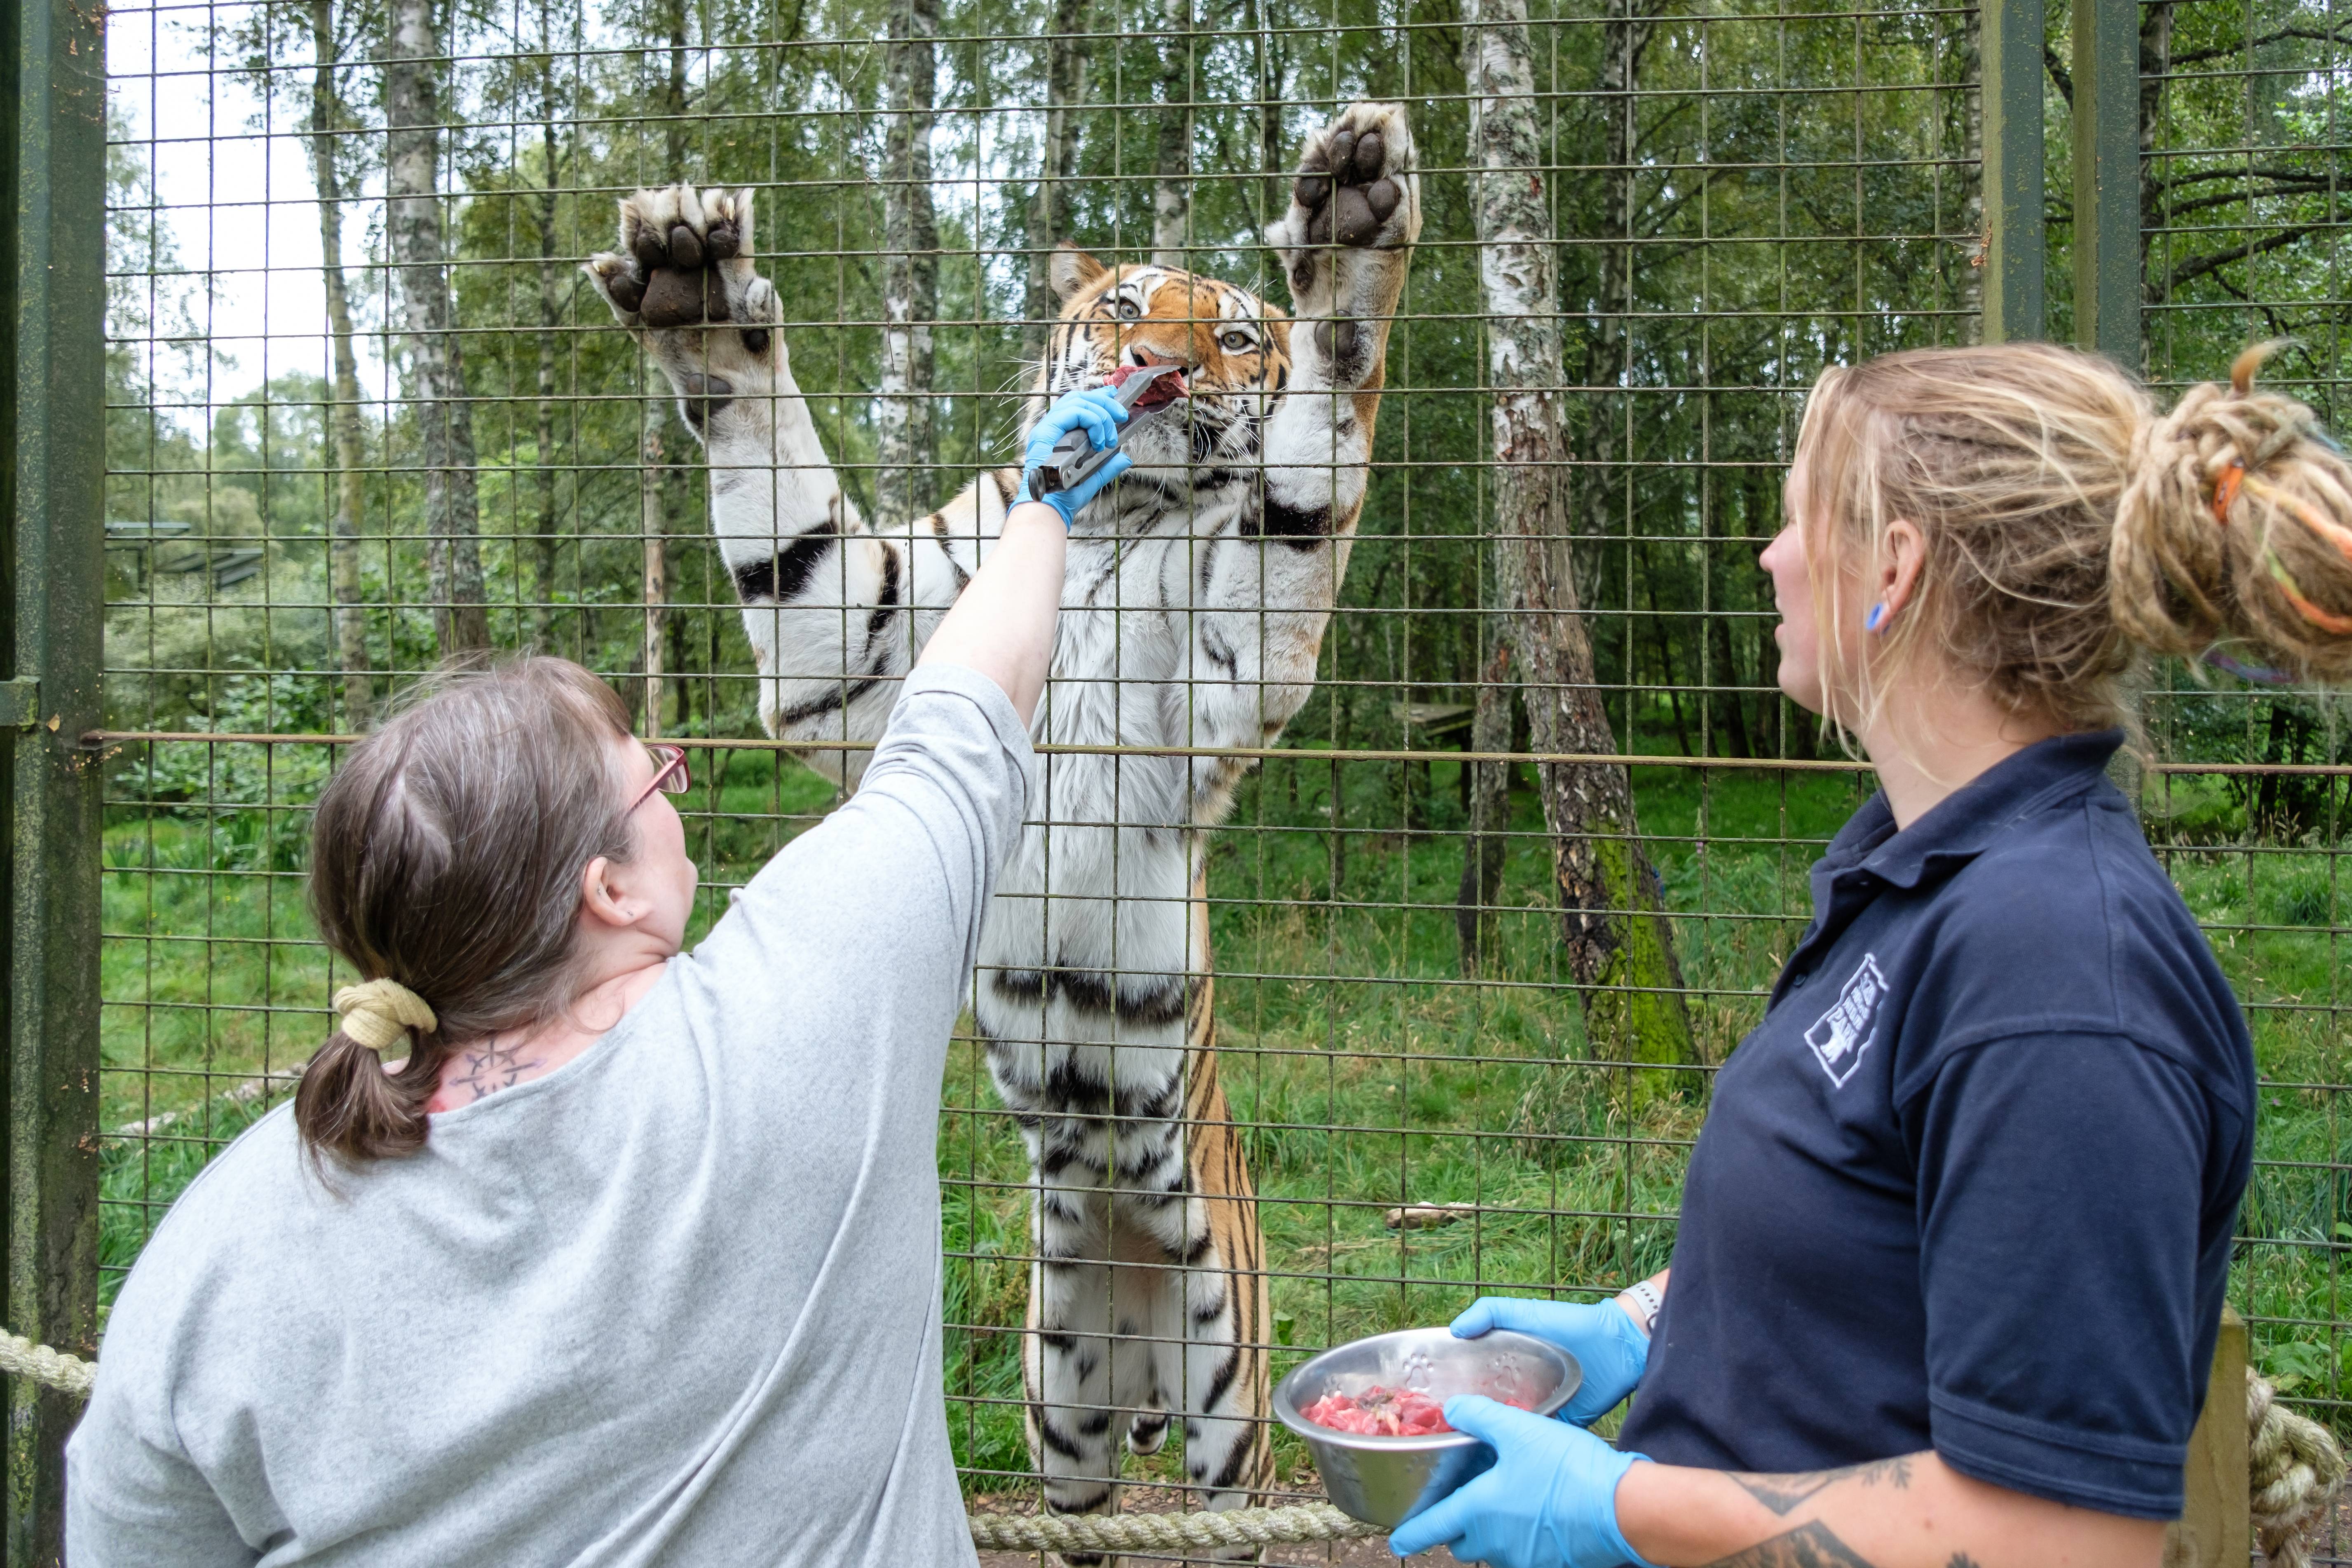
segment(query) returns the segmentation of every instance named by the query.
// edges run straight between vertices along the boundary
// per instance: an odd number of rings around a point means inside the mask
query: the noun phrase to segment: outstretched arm
[[[1047,676],[1063,585],[1067,531],[1060,513],[1042,502],[1023,502],[1011,509],[993,550],[934,631],[917,665],[960,664],[988,677],[1005,690],[1024,724],[1032,720]]]
[[[1007,514],[995,546],[931,637],[918,664],[961,664],[987,676],[1006,691],[1024,724],[1032,720],[1048,673],[1061,601],[1067,533],[1076,510],[1132,465],[1121,453],[1073,488],[1014,505]],[[1038,472],[1064,436],[1084,428],[1097,453],[1115,447],[1128,411],[1107,388],[1073,390],[1059,400],[1032,429],[1025,456],[1029,472]]]

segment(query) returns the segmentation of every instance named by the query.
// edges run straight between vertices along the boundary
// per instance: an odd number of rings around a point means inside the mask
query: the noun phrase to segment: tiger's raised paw
[[[701,191],[683,183],[656,190],[639,190],[619,203],[621,253],[604,252],[591,257],[583,268],[625,327],[660,333],[692,327],[742,322],[743,349],[756,357],[766,354],[776,314],[773,289],[757,274],[752,262],[752,192],[718,187]]]
[[[1395,103],[1366,102],[1350,106],[1306,142],[1286,216],[1269,232],[1269,240],[1282,247],[1323,247],[1396,248],[1412,245],[1419,237],[1421,216],[1415,151],[1404,107]]]
[[[774,393],[787,360],[777,327],[782,316],[780,296],[752,263],[751,191],[718,188],[703,191],[684,184],[656,190],[640,190],[619,203],[621,252],[598,253],[583,268],[619,321],[643,344],[671,384],[687,422],[699,438],[713,437],[712,422],[740,398],[763,399]]]
[[[1366,102],[1351,105],[1306,142],[1286,216],[1267,229],[1267,239],[1280,253],[1291,289],[1295,319],[1307,323],[1328,384],[1339,387],[1360,385],[1375,362],[1403,288],[1410,252],[1421,231],[1422,215],[1415,150],[1405,108],[1396,103]]]

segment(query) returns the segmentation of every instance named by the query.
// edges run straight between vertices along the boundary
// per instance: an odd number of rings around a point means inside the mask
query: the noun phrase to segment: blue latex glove
[[[1523,1332],[1572,1354],[1582,1369],[1582,1383],[1559,1414],[1560,1418],[1584,1426],[1613,1408],[1638,1386],[1645,1369],[1651,1341],[1614,1300],[1588,1305],[1521,1299],[1491,1297],[1479,1300],[1451,1323],[1454,1335],[1475,1339],[1496,1328]]]
[[[1106,450],[1118,445],[1118,425],[1129,419],[1129,411],[1119,405],[1113,387],[1075,388],[1055,402],[1031,430],[1024,451],[1024,493],[1030,489],[1029,472],[1047,464],[1059,439],[1075,429],[1086,429],[1095,451]],[[1132,465],[1132,459],[1120,453],[1072,489],[1049,491],[1043,500],[1061,513],[1066,528],[1074,524],[1075,512]]]
[[[1448,1424],[1489,1444],[1498,1456],[1494,1466],[1395,1530],[1390,1548],[1401,1558],[1446,1544],[1457,1559],[1487,1563],[1501,1568],[1615,1568],[1619,1564],[1649,1565],[1629,1546],[1618,1524],[1614,1495],[1621,1478],[1643,1456],[1620,1452],[1581,1428],[1473,1395],[1456,1395],[1444,1405]]]

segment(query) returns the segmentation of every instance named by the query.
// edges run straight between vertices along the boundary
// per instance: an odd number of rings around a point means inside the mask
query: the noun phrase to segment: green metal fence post
[[[1982,290],[1982,339],[1987,342],[2038,339],[2044,332],[2045,168],[2042,104],[2045,17],[2043,0],[1983,0],[1981,14],[1982,201],[1986,226]]]
[[[2076,345],[2108,355],[2127,367],[2138,369],[2142,353],[2142,277],[2139,195],[2138,94],[2139,89],[2138,0],[2073,0],[2074,279]]]
[[[5,532],[0,668],[9,696],[0,708],[5,770],[4,854],[8,933],[0,949],[0,1019],[5,1019],[5,1326],[83,1356],[95,1353],[99,1226],[98,1082],[101,795],[99,760],[80,738],[101,724],[103,392],[105,93],[102,7],[72,0],[18,0],[0,13],[0,55],[7,73],[5,175],[6,387],[0,396],[0,521]],[[7,1385],[6,1568],[47,1568],[62,1562],[63,1443],[79,1412],[76,1402],[18,1379]]]

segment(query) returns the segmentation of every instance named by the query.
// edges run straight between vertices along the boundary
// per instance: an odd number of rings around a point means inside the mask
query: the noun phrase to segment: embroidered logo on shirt
[[[1841,1086],[1852,1076],[1863,1054],[1874,1043],[1876,1016],[1888,987],[1873,954],[1867,954],[1842,989],[1837,1002],[1804,1034],[1804,1039],[1834,1085]]]

